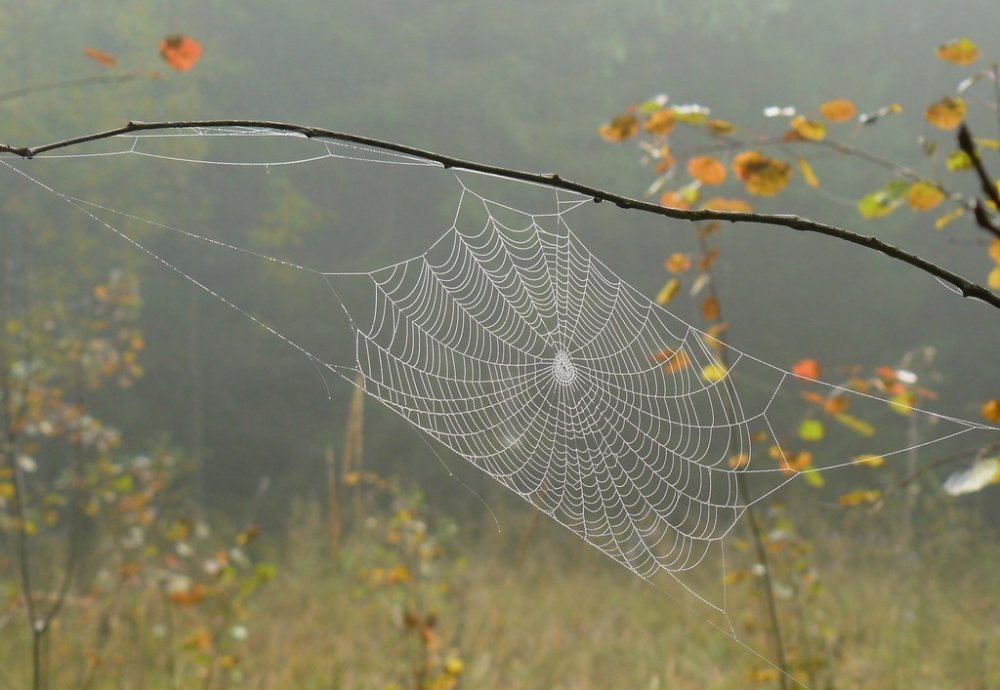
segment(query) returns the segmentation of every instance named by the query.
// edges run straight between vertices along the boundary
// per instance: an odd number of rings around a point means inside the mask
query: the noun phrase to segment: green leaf
[[[862,218],[871,219],[885,216],[893,212],[899,205],[899,200],[891,198],[883,189],[866,195],[857,202],[857,209]]]
[[[826,432],[821,421],[814,419],[807,419],[802,422],[798,430],[800,440],[813,442],[821,440]]]

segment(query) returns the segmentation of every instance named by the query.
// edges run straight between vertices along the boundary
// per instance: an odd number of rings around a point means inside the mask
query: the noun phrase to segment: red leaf
[[[165,37],[160,43],[160,54],[170,67],[178,71],[185,72],[190,70],[197,63],[202,53],[202,48],[199,43],[186,36],[176,34]]]

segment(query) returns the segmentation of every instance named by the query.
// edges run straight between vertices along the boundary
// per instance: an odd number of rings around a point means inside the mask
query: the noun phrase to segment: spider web
[[[875,433],[863,420],[880,418],[888,401],[852,389],[809,379],[765,362],[713,338],[647,298],[594,255],[570,226],[570,220],[592,200],[547,189],[540,208],[515,207],[476,192],[469,173],[448,172],[459,190],[453,223],[425,250],[412,258],[369,271],[345,272],[305,266],[60,192],[25,171],[26,163],[1,164],[47,190],[288,343],[324,370],[363,387],[368,395],[634,573],[648,580],[666,572],[711,608],[726,614],[725,605],[692,589],[678,576],[697,567],[732,532],[747,508],[803,474],[831,470],[858,471],[862,458],[889,458],[978,431],[995,432],[993,427],[893,403],[896,409],[926,420],[929,431],[915,444],[896,434]],[[140,243],[124,226],[137,224],[268,261],[322,279],[353,332],[353,353],[344,364],[322,357]],[[376,164],[440,167],[415,157],[260,130],[226,129],[122,137],[110,144],[116,149],[44,156],[50,158],[138,155],[180,164],[274,168],[337,159]],[[780,442],[810,397],[850,399],[853,424],[827,422],[826,454],[804,469]],[[169,140],[275,138],[293,138],[308,148],[305,156],[260,161],[241,156],[217,157],[157,152],[155,145]]]

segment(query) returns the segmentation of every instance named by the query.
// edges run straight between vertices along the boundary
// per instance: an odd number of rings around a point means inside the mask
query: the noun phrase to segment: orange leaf
[[[711,268],[718,256],[718,249],[713,247],[700,257],[697,268],[701,271],[705,271]]]
[[[844,122],[850,120],[855,116],[857,111],[855,106],[850,100],[844,99],[835,99],[824,102],[820,105],[819,110],[823,117],[832,122]]]
[[[723,183],[726,177],[726,170],[722,163],[716,159],[710,156],[697,156],[690,159],[687,164],[688,173],[695,179],[706,185],[719,185]]]
[[[834,415],[843,413],[847,410],[849,403],[845,395],[837,394],[827,398],[824,404],[824,410],[829,414]]]
[[[720,310],[718,301],[716,297],[711,296],[704,299],[701,303],[701,311],[703,316],[706,320],[713,321],[718,319]]]
[[[733,158],[732,167],[735,173],[745,184],[747,191],[751,194],[761,196],[773,196],[786,187],[791,177],[792,170],[788,163],[768,157],[758,151],[749,150],[739,153]]]
[[[743,213],[752,213],[752,206],[746,201],[741,199],[733,198],[714,197],[710,199],[703,205],[705,209],[717,211]]]
[[[792,373],[803,378],[814,379],[818,379],[821,374],[821,367],[817,360],[810,358],[799,360],[792,366]]]
[[[665,262],[665,269],[671,273],[678,273],[686,271],[691,267],[691,262],[688,256],[682,253],[673,253]]]
[[[115,57],[106,52],[92,48],[85,48],[83,52],[85,56],[96,61],[102,65],[107,67],[116,64],[117,60]]]
[[[826,134],[826,127],[820,122],[808,119],[801,115],[797,115],[791,119],[790,125],[796,134],[804,139],[812,141],[820,141],[824,139]]]
[[[657,136],[664,137],[672,131],[676,124],[676,116],[671,108],[661,108],[650,115],[643,124],[643,129]]]
[[[674,191],[669,191],[664,193],[660,197],[659,202],[661,206],[683,210],[689,209],[690,205],[681,195]]]
[[[976,45],[971,39],[963,37],[948,42],[939,46],[936,50],[936,56],[940,59],[958,65],[966,65],[971,63],[977,59],[978,55],[978,50]]]
[[[656,363],[663,364],[663,370],[669,373],[673,373],[681,370],[689,366],[690,361],[685,352],[681,351],[676,351],[668,347],[665,347],[658,352],[653,354],[650,358]]]
[[[983,418],[992,423],[1000,423],[1000,399],[992,399],[983,404],[981,410],[981,414]]]
[[[170,67],[181,72],[190,71],[200,58],[202,53],[202,48],[199,43],[189,37],[173,33],[160,42],[160,54]]]
[[[928,106],[925,112],[925,119],[930,123],[938,128],[947,130],[957,127],[965,117],[966,109],[964,102],[961,97],[955,96],[954,97],[948,96]]]
[[[750,456],[744,452],[731,456],[729,463],[729,467],[733,469],[739,469],[748,466],[750,462]]]
[[[944,193],[935,185],[931,183],[923,181],[917,181],[909,187],[906,196],[906,200],[908,204],[913,210],[920,211],[928,211],[938,206],[945,198]]]

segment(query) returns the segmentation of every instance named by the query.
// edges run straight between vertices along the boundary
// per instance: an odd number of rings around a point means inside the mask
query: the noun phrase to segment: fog
[[[141,121],[233,119],[295,123],[389,141],[480,163],[559,176],[617,194],[641,199],[653,179],[635,142],[606,143],[596,129],[631,106],[663,93],[675,104],[699,104],[745,131],[774,138],[787,129],[787,119],[762,117],[765,106],[793,106],[808,114],[829,98],[849,98],[865,113],[898,102],[904,111],[861,129],[850,141],[855,147],[934,177],[951,173],[922,154],[918,136],[934,139],[942,152],[955,149],[954,134],[927,125],[922,111],[972,72],[933,58],[936,45],[966,34],[993,52],[1000,12],[995,2],[739,0],[701,2],[517,0],[503,3],[382,1],[202,2],[62,2],[0,3],[3,91],[108,73],[138,75],[122,81],[56,88],[1,100],[0,143],[36,145]],[[285,167],[276,163],[316,153],[315,143],[279,138],[148,143],[144,152],[276,164],[243,168],[174,164],[159,158],[130,156],[7,162],[58,191],[105,207],[80,209],[5,168],[2,194],[9,282],[77,319],[74,300],[118,267],[136,272],[141,290],[142,372],[125,388],[107,386],[86,395],[96,414],[121,431],[123,452],[140,453],[162,442],[193,461],[192,490],[198,513],[286,529],[298,501],[325,501],[327,449],[343,452],[353,378],[319,366],[302,352],[350,370],[357,345],[340,300],[366,308],[367,285],[341,284],[320,273],[363,273],[420,255],[450,226],[466,185],[493,200],[523,208],[553,203],[551,192],[483,176],[351,160],[365,155]],[[805,357],[818,359],[832,383],[842,383],[857,368],[907,367],[906,354],[925,347],[934,361],[912,366],[933,394],[918,406],[945,416],[978,421],[983,402],[998,397],[1000,322],[993,307],[964,298],[924,272],[857,245],[781,227],[743,223],[721,228],[714,276],[731,346],[784,370]],[[938,212],[919,214],[904,208],[879,220],[859,218],[855,201],[892,177],[875,163],[827,153],[811,158],[822,186],[809,189],[797,171],[787,191],[773,198],[753,198],[754,211],[795,214],[879,238],[983,284],[992,266],[985,250],[988,237],[967,215],[938,232],[932,227]],[[530,508],[391,412],[370,400],[365,410],[365,467],[421,486],[433,508],[460,517],[490,544]],[[650,299],[668,278],[663,261],[672,254],[700,252],[694,225],[606,204],[590,204],[566,217],[589,251]],[[156,55],[161,38],[174,33],[196,38],[205,51],[191,72],[174,73]],[[996,137],[995,103],[982,88],[969,98],[969,124],[979,136]],[[316,270],[299,270],[150,226],[126,213]],[[996,487],[961,503],[961,508],[996,525]],[[705,329],[697,299],[683,292],[668,307],[679,318]],[[87,47],[114,54],[119,64],[105,69],[82,54]],[[129,147],[111,140],[64,152],[106,152]],[[898,446],[924,441],[899,421]],[[975,195],[976,182],[968,172],[953,188]],[[800,154],[780,144],[772,150],[789,160]],[[692,146],[677,132],[678,156]],[[731,181],[724,196],[741,195]]]

